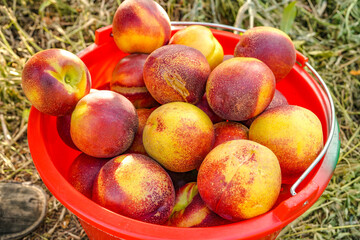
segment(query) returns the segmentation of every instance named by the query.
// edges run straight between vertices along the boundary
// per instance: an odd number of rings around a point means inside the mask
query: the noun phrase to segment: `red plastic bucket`
[[[318,116],[322,123],[325,147],[318,159],[311,168],[296,184],[297,195],[290,194],[290,185],[284,185],[278,201],[271,211],[257,217],[228,225],[204,228],[178,228],[151,224],[128,218],[107,210],[86,197],[73,188],[66,179],[68,169],[72,162],[80,153],[64,144],[58,135],[56,128],[56,117],[43,114],[34,108],[31,109],[28,126],[28,138],[29,146],[34,163],[43,181],[53,195],[66,207],[78,217],[90,239],[260,239],[274,239],[281,229],[305,212],[321,195],[326,188],[336,166],[339,155],[340,144],[338,127],[334,114],[334,108],[330,94],[319,76],[315,79],[303,67],[311,67],[307,63],[307,59],[297,52],[297,62],[287,77],[278,83],[277,87],[288,100],[289,104],[299,105],[312,111]],[[96,31],[95,43],[78,54],[85,63],[90,71],[93,83],[92,88],[98,88],[110,81],[112,71],[118,61],[126,55],[116,47],[111,34],[112,27],[108,26]],[[227,31],[212,30],[214,35],[222,45],[225,54],[232,54],[240,36]],[[174,34],[181,27],[173,27]]]

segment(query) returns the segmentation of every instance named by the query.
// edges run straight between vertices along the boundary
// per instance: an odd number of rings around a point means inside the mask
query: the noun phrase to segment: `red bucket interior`
[[[312,180],[320,174],[319,169],[322,163],[317,166],[299,187],[296,192],[304,193],[291,197],[289,190],[290,185],[285,185],[278,202],[271,211],[258,217],[229,225],[205,228],[178,228],[149,224],[121,216],[101,207],[75,190],[66,180],[67,171],[72,162],[80,153],[64,144],[58,135],[56,128],[56,117],[43,114],[32,107],[29,122],[28,139],[33,160],[44,182],[57,199],[80,218],[92,226],[96,231],[101,230],[115,236],[127,239],[195,239],[199,238],[214,239],[248,239],[262,237],[280,229],[299,216],[320,196],[323,190],[319,192],[319,184],[313,184]],[[316,114],[322,122],[325,143],[328,136],[327,110],[329,106],[326,95],[322,89],[312,77],[296,63],[288,76],[277,84],[277,88],[287,99],[289,103],[307,108]],[[93,88],[100,88],[110,81],[112,71],[116,64],[125,54],[118,50],[111,36],[111,25],[98,31],[96,37],[97,42],[78,54],[88,67],[92,76]],[[240,36],[229,32],[213,30],[214,35],[222,45],[225,54],[232,54]],[[305,58],[299,54],[296,61],[304,64]],[[326,186],[329,180],[324,178],[322,185]],[[310,202],[309,206],[302,206],[305,200]]]

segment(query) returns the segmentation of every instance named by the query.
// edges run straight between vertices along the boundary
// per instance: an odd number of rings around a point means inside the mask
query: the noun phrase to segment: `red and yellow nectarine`
[[[22,72],[22,87],[26,96],[35,108],[36,108],[41,112],[51,115],[60,116],[70,114],[79,100],[84,96],[89,93],[91,86],[91,76],[86,66],[79,57],[68,51],[61,49],[48,49],[39,52],[32,56],[26,63]]]
[[[147,121],[143,133],[143,142],[146,152],[168,170],[176,172],[186,172],[198,168],[205,157],[212,148],[214,141],[214,131],[213,124],[207,115],[201,110],[192,104],[181,102],[172,102],[159,107],[152,112]]]
[[[277,82],[284,78],[290,71],[294,65],[296,60],[296,51],[293,43],[289,36],[284,32],[278,29],[271,27],[263,26],[259,26],[247,30],[241,37],[238,43],[235,48],[234,55],[236,57],[251,57],[256,58],[262,61],[273,71],[275,78]]]
[[[115,13],[112,26],[114,41],[120,50],[126,53],[150,53],[156,49],[168,43],[170,38],[171,30],[170,20],[164,9],[156,2],[152,0],[127,0],[122,2]]]
[[[206,86],[206,96],[210,107],[216,114],[224,119],[235,121],[242,121],[253,117],[261,113],[270,103],[274,95],[276,82],[273,74],[269,67],[261,61],[254,58],[236,57],[223,62],[212,71],[208,79]]]
[[[257,142],[267,147],[273,151],[279,160],[283,176],[283,181],[289,183],[293,180],[298,178],[301,173],[304,172],[315,159],[323,148],[323,135],[321,122],[315,114],[309,110],[295,105],[283,105],[266,111],[256,118],[250,127],[249,132],[249,139]]]
[[[138,128],[138,119],[135,107],[133,105],[127,98],[115,92],[107,90],[101,90],[89,94],[80,100],[73,111],[71,118],[70,131],[71,137],[75,145],[83,152],[91,156],[101,158],[108,158],[116,156],[126,151],[131,145]]]
[[[172,211],[175,199],[175,191],[173,185],[169,176],[166,172],[157,162],[146,156],[139,154],[125,154],[114,158],[105,164],[101,169],[94,183],[92,199],[99,204],[110,210],[128,217],[155,224],[161,224],[166,222]]]
[[[182,45],[168,45],[160,48],[151,53],[147,59],[144,66],[144,81],[147,88],[150,93],[155,99],[159,103],[163,104],[171,102],[186,102],[194,104],[200,101],[204,93],[206,82],[211,71],[209,64],[203,54],[199,51],[190,47]]]
[[[222,217],[232,221],[237,221],[254,217],[269,211],[275,203],[279,195],[281,186],[281,172],[278,160],[274,153],[266,147],[255,142],[247,140],[232,140],[219,145],[212,150],[206,157],[200,167],[198,175],[198,187],[201,198],[205,201],[209,208]]]

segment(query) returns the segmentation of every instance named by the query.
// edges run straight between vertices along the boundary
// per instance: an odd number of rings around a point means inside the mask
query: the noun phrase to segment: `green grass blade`
[[[292,1],[294,2],[289,3],[284,9],[282,18],[280,26],[280,29],[286,33],[289,33],[294,22],[296,15],[296,1]]]

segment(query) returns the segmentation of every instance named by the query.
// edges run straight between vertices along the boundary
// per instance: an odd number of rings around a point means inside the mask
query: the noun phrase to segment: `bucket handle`
[[[297,180],[292,186],[290,189],[290,191],[293,196],[297,194],[296,189],[300,184],[321,160],[325,155],[328,150],[332,140],[333,139],[336,126],[336,118],[334,104],[329,90],[324,81],[315,69],[307,62],[306,61],[305,65],[313,74],[313,75],[317,78],[318,82],[325,92],[327,97],[330,104],[330,105],[326,110],[327,112],[326,117],[327,115],[327,119],[328,127],[327,125],[328,133],[328,137],[326,142],[322,150],[317,157],[312,163]]]

